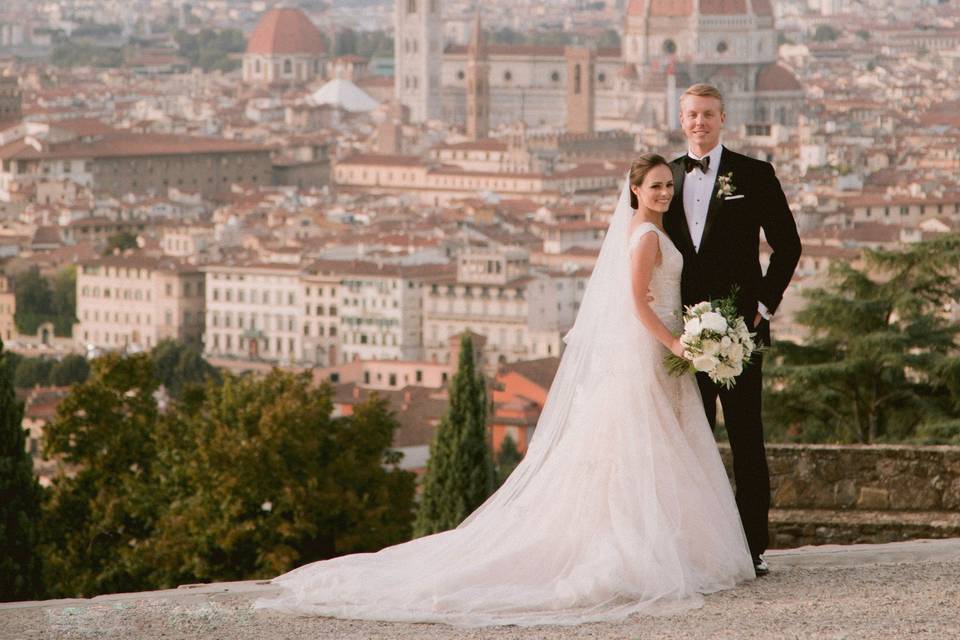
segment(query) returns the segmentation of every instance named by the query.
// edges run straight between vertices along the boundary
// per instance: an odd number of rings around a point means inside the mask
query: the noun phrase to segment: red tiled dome
[[[760,16],[773,16],[771,0],[750,0],[750,8],[745,0],[630,0],[627,9],[627,16],[645,16],[649,5],[649,16],[654,17],[683,17],[693,15],[696,1],[700,13],[704,15],[749,15],[751,7],[754,14]]]
[[[298,8],[278,8],[268,12],[262,17],[248,40],[247,53],[268,55],[287,54],[301,54],[322,55],[326,50],[320,32],[307,16]]]
[[[646,0],[630,0],[630,1],[627,7],[627,16],[643,16],[645,13],[646,4]]]
[[[650,17],[680,17],[693,15],[693,4],[694,0],[650,0]]]
[[[751,0],[753,12],[758,16],[773,16],[772,0]]]
[[[704,15],[746,15],[748,11],[746,0],[700,0],[699,5],[700,13]]]
[[[622,79],[629,80],[636,80],[639,76],[636,68],[633,63],[626,64],[617,72],[617,76]]]
[[[761,92],[796,91],[802,90],[802,86],[792,72],[776,63],[771,63],[761,68],[757,75],[756,86],[756,91]]]

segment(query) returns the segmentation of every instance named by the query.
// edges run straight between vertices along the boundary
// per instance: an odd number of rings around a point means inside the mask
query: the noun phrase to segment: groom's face
[[[691,146],[706,151],[713,149],[718,143],[725,119],[722,104],[718,99],[708,96],[685,95],[682,99],[680,117],[681,126]]]

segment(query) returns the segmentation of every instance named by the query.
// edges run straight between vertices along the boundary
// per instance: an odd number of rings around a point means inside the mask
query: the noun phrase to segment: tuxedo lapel
[[[682,161],[678,162],[675,161],[672,165],[672,169],[674,177],[674,189],[676,206],[672,207],[670,213],[678,219],[671,222],[679,230],[678,239],[682,246],[676,247],[685,255],[696,253],[689,228],[683,203],[683,191],[686,174]]]
[[[723,199],[717,197],[718,181],[719,180],[715,179],[709,202],[707,216],[704,225],[703,235],[701,239],[700,248],[701,253],[709,240],[710,235],[723,206]],[[718,168],[716,176],[718,178],[731,170],[731,155],[724,149],[722,149]]]

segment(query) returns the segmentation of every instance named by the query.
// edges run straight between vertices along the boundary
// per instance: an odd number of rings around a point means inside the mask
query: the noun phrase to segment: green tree
[[[828,24],[817,25],[813,38],[815,41],[820,42],[834,41],[838,39],[840,35],[840,31]]]
[[[45,358],[23,358],[20,359],[15,372],[14,381],[16,388],[25,389],[30,389],[37,386],[49,386],[51,372],[55,365],[55,361]]]
[[[72,335],[73,325],[77,322],[76,313],[76,268],[72,265],[59,270],[55,276],[51,296],[51,309],[53,316],[55,335],[68,337]]]
[[[40,324],[49,320],[53,317],[52,293],[48,280],[41,275],[38,267],[34,266],[28,270],[16,276],[14,285],[16,303],[15,322],[18,332],[31,335],[35,334]]]
[[[516,443],[512,437],[507,435],[501,443],[500,449],[496,457],[496,464],[497,482],[498,486],[502,485],[520,462],[523,457],[517,447]]]
[[[90,373],[90,365],[86,358],[77,354],[70,354],[54,364],[50,371],[48,381],[51,386],[70,386],[86,381]]]
[[[768,369],[765,409],[773,437],[809,442],[849,442],[868,443],[929,438],[939,442],[960,434],[955,416],[960,408],[960,366],[953,341],[960,328],[943,315],[943,309],[960,296],[956,283],[960,274],[960,235],[952,234],[910,246],[901,251],[866,251],[862,270],[843,264],[833,265],[827,286],[806,292],[807,305],[798,315],[798,321],[807,328],[811,337],[803,344],[777,342],[771,354],[772,367]]]
[[[57,416],[45,429],[45,454],[58,458],[76,474],[60,474],[54,479],[44,516],[45,541],[44,554],[47,561],[48,586],[52,595],[83,596],[151,588],[146,569],[139,557],[139,546],[151,535],[158,506],[155,492],[151,486],[156,456],[156,437],[159,421],[155,392],[157,387],[151,360],[145,353],[128,356],[109,354],[94,360],[90,380],[75,386],[58,407]]]
[[[139,247],[136,235],[126,231],[111,235],[107,240],[107,243],[101,254],[105,256],[111,255],[116,251],[122,253],[128,249],[136,249]]]
[[[42,596],[42,566],[39,553],[39,535],[38,526],[43,493],[33,473],[32,460],[25,448],[25,431],[22,426],[23,406],[16,400],[10,369],[6,363],[7,354],[0,339],[0,550],[0,601],[11,601],[38,598]]]
[[[421,536],[454,528],[492,493],[494,486],[494,472],[486,428],[487,404],[485,380],[480,372],[475,369],[472,341],[468,333],[462,339],[458,369],[449,386],[449,406],[441,421],[430,447],[430,457],[423,481],[423,493],[416,520],[415,535]]]
[[[153,583],[170,586],[184,581],[245,579],[275,575],[304,563],[352,552],[375,551],[386,545],[409,539],[413,508],[414,476],[396,467],[400,455],[389,449],[396,424],[382,400],[373,399],[347,418],[333,419],[330,387],[313,387],[309,374],[294,374],[275,370],[263,379],[226,375],[222,385],[208,384],[203,398],[188,399],[161,431],[163,470],[159,491],[168,505],[155,535],[141,554],[143,561],[154,569]]]
[[[195,346],[168,339],[160,341],[152,350],[151,355],[154,363],[157,380],[174,396],[179,396],[187,385],[204,385],[208,379],[217,382],[221,381],[218,369],[209,364],[202,356],[201,352]]]
[[[76,319],[76,272],[74,266],[66,267],[57,272],[52,285],[40,272],[36,265],[16,277],[15,286],[16,307],[15,322],[18,332],[30,335],[35,334],[42,323],[53,322],[55,334],[61,336],[70,336]]]
[[[192,34],[185,31],[177,31],[174,38],[178,45],[181,55],[192,63],[193,67],[199,67],[207,71],[217,70],[229,71],[238,67],[240,63],[232,54],[242,53],[246,46],[246,39],[241,31],[234,29],[219,31],[205,29],[196,34]]]

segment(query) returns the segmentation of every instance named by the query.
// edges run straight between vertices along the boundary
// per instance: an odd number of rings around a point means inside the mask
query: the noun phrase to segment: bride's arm
[[[668,329],[653,311],[649,303],[647,294],[654,269],[660,252],[659,247],[659,239],[656,233],[645,233],[631,252],[631,284],[633,301],[637,317],[650,334],[675,355],[682,357],[683,349],[678,337],[673,336]]]

